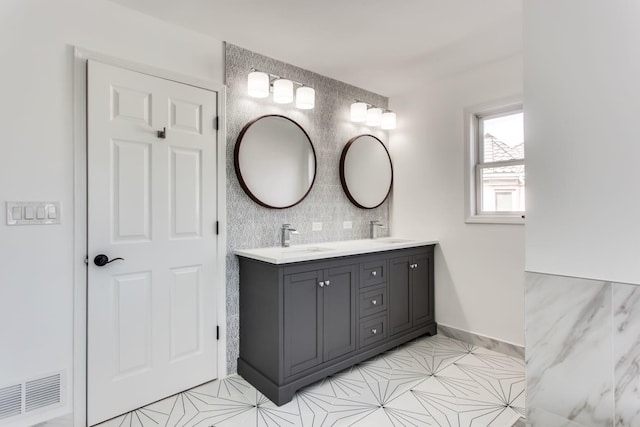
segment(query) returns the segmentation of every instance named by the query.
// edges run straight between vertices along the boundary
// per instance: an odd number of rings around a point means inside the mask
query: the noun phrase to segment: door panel
[[[389,308],[389,334],[393,335],[411,328],[412,324],[412,319],[411,292],[409,270],[409,257],[398,257],[390,260],[389,281],[389,294],[388,298]]]
[[[170,176],[171,190],[170,208],[172,232],[171,239],[200,237],[202,212],[201,197],[202,178],[201,173],[201,150],[190,150],[171,148]]]
[[[329,269],[325,271],[324,278],[325,284],[323,290],[323,362],[356,350],[356,305],[355,301],[357,289],[357,283],[356,279],[357,265]]]
[[[171,290],[171,362],[175,361],[180,358],[186,357],[202,351],[201,322],[202,324],[200,302],[202,293],[201,266],[191,266],[183,268],[175,268],[171,270],[173,276]]]
[[[322,271],[312,271],[303,273],[284,275],[284,373],[285,377],[295,374],[318,364],[322,361],[322,344],[320,327],[323,319],[322,312],[321,289],[319,285],[322,275]]]
[[[169,129],[198,134],[202,134],[202,120],[203,106],[199,104],[177,99],[170,99]]]
[[[150,173],[151,153],[150,143],[119,140],[112,140],[112,172],[113,180],[112,187],[114,201],[112,205],[113,213],[113,241],[131,241],[150,240],[151,224],[150,211],[151,189],[151,177]]]
[[[152,127],[151,118],[151,93],[134,89],[130,87],[121,87],[117,85],[111,85],[111,120],[123,120],[133,122],[138,122]]]
[[[88,61],[87,135],[88,235],[88,370],[87,393],[88,421],[91,425],[143,406],[215,378],[217,371],[216,322],[216,287],[217,237],[215,233],[217,210],[216,133],[212,123],[217,114],[217,93],[96,62]],[[91,262],[98,253],[125,259],[99,267]],[[166,127],[166,138],[160,138],[156,132]]]
[[[153,331],[151,322],[152,316],[152,301],[151,276],[149,271],[141,273],[129,274],[114,277],[112,283],[112,293],[113,297],[112,304],[116,326],[112,337],[113,347],[117,352],[117,356],[114,361],[114,374],[116,378],[151,369],[151,338]]]
[[[417,326],[433,320],[432,304],[432,300],[429,294],[430,290],[430,278],[431,260],[433,259],[425,254],[413,257],[412,262],[418,266],[411,270],[413,311],[413,326]]]

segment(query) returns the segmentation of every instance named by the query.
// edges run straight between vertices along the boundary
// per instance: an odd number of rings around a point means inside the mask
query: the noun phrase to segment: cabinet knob
[[[377,329],[373,328],[375,329],[371,329],[371,333],[374,335],[377,334]]]
[[[328,280],[326,281],[325,282],[325,286],[329,286],[330,285],[330,281]]]
[[[418,266],[418,264],[416,263],[412,263],[414,264],[410,264],[410,268],[413,269],[417,268]]]
[[[377,272],[376,271],[372,271],[371,274],[373,276],[377,276]]]
[[[319,285],[321,288],[325,286],[325,282],[324,281],[320,281],[322,282],[319,282]]]
[[[371,304],[375,306],[376,304],[377,306],[377,301],[378,300],[375,299],[371,300]]]

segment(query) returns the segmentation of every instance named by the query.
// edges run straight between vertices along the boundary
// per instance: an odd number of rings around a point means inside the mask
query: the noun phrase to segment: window
[[[467,158],[467,185],[466,194],[467,222],[496,223],[524,223],[525,199],[525,159],[523,113],[521,103],[513,101],[466,110],[467,128],[466,148]]]

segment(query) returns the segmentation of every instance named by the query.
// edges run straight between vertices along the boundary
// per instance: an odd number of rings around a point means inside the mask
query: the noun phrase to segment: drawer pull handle
[[[377,301],[378,300],[375,299],[371,300],[371,304],[375,306],[376,304],[377,306]]]
[[[377,334],[377,328],[376,330],[375,328],[371,330],[371,332],[373,335]]]
[[[320,283],[319,281],[319,285],[321,288],[325,286],[325,282],[321,281]]]
[[[377,276],[377,272],[376,271],[372,271],[371,274],[373,276]]]
[[[330,281],[328,280],[326,281],[325,282],[325,286],[329,286],[330,285]]]

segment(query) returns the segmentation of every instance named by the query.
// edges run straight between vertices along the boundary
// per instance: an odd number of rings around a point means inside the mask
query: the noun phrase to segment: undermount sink
[[[408,243],[414,241],[409,239],[393,238],[379,238],[377,239],[373,239],[372,242],[374,242],[384,244],[389,244]]]
[[[317,252],[330,251],[334,250],[333,248],[325,247],[288,247],[286,248],[281,248],[282,253],[289,254],[296,254],[313,253]]]

